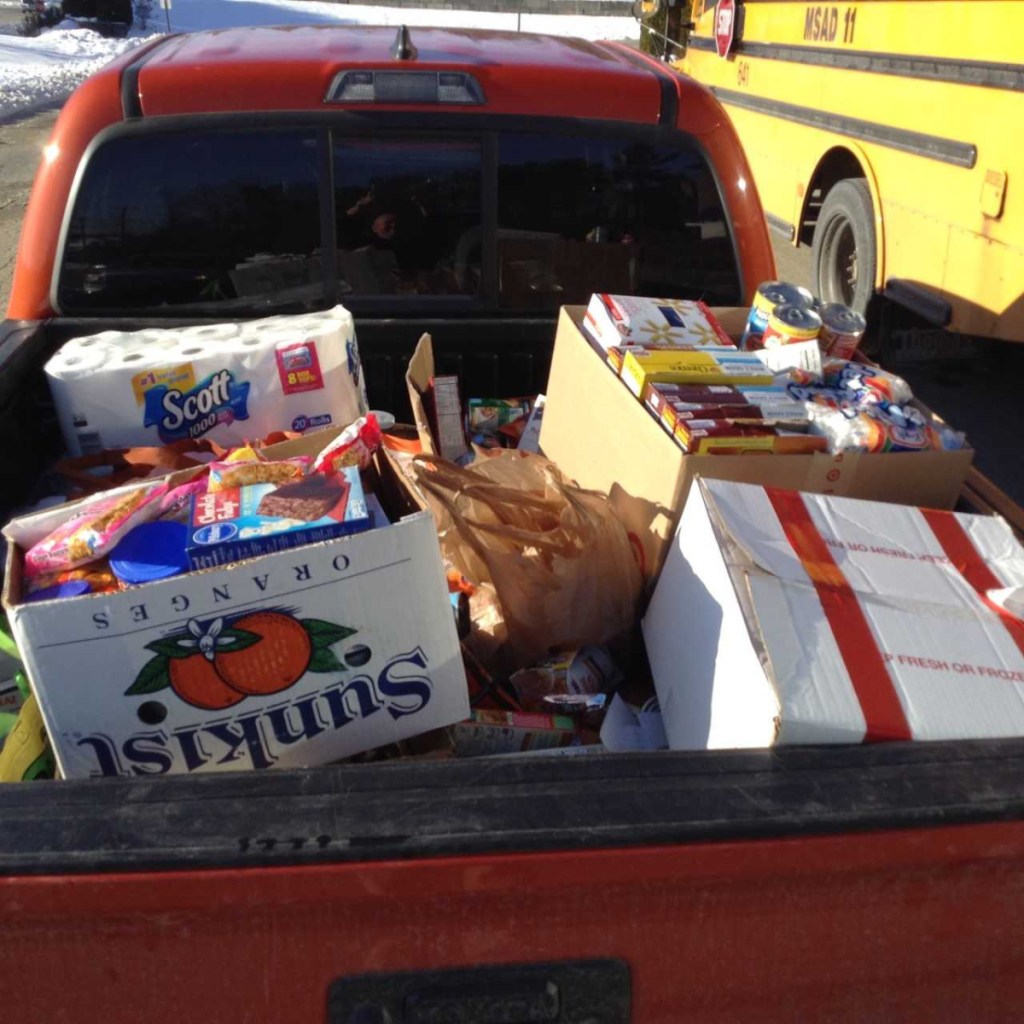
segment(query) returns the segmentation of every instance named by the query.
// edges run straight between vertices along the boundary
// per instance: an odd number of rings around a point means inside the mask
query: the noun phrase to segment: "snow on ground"
[[[636,39],[638,32],[636,21],[627,17],[533,15],[334,4],[310,0],[174,0],[170,14],[170,27],[175,32],[265,24],[321,24],[325,23],[463,27],[530,31],[595,39]],[[67,20],[34,38],[0,34],[0,121],[8,121],[46,107],[59,105],[78,83],[109,60],[167,27],[166,15],[155,3],[147,27],[135,26],[127,39],[106,39]],[[0,0],[0,6],[14,6],[7,0]]]

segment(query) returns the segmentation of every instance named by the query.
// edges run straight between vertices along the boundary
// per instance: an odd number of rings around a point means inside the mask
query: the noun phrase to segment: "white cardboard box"
[[[429,513],[417,513],[387,527],[116,592],[17,605],[21,555],[10,544],[5,604],[63,774],[69,778],[305,766],[328,762],[462,720],[469,715],[467,689],[434,523]],[[213,707],[225,693],[216,683],[224,672],[251,693],[227,694],[230,706]],[[233,652],[236,658],[211,676],[207,668]],[[247,650],[220,643],[241,633]]]
[[[1001,518],[921,509],[876,502],[767,489],[755,485],[702,479],[684,510],[642,627],[670,746],[675,749],[766,747],[776,744],[857,743],[867,740],[983,738],[1024,735],[1024,550]]]

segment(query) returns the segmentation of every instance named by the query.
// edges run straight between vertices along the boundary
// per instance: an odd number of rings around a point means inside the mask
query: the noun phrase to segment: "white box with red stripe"
[[[964,739],[1024,735],[1024,550],[1003,519],[700,479],[699,495],[687,503],[642,627],[670,744],[675,749],[765,747],[777,744],[858,743],[863,741]]]

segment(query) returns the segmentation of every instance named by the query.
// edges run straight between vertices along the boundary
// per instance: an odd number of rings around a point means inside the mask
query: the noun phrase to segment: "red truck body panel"
[[[18,1019],[35,1021],[136,1019],[149,1023],[325,1020],[328,988],[336,979],[365,973],[601,957],[623,958],[631,972],[632,1020],[638,1024],[741,1020],[859,1022],[1007,1021],[1017,1017],[1024,994],[1024,946],[1018,941],[1024,882],[1019,867],[1024,850],[1024,823],[753,842],[284,868],[6,879],[0,882],[5,977],[16,982]]]
[[[338,71],[368,69],[467,70],[480,81],[487,101],[482,105],[445,106],[444,114],[458,117],[514,115],[658,125],[666,88],[673,96],[676,126],[694,136],[707,152],[729,209],[747,300],[759,282],[774,277],[774,261],[762,208],[739,140],[722,108],[705,88],[623,45],[525,34],[416,28],[417,60],[399,66],[391,55],[395,29],[360,27],[357,32],[334,26],[291,26],[212,31],[164,39],[121,56],[84,83],[66,103],[44,154],[26,212],[7,314],[8,319],[39,320],[55,315],[51,292],[61,228],[78,168],[89,144],[101,130],[125,119],[123,88],[134,89],[143,118],[287,111],[366,110],[366,106],[325,103],[329,86]],[[374,106],[374,111],[437,112],[437,106]],[[122,80],[125,69],[137,66],[137,84]]]

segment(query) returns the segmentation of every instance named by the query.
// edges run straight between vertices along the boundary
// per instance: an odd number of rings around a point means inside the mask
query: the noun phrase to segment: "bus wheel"
[[[877,262],[877,253],[872,202],[865,178],[842,180],[830,190],[822,206],[814,233],[812,253],[815,293],[823,302],[838,302],[864,313],[873,292]]]

